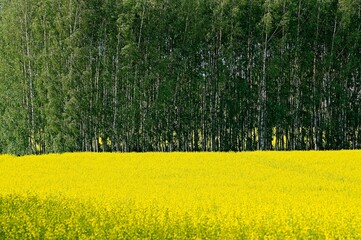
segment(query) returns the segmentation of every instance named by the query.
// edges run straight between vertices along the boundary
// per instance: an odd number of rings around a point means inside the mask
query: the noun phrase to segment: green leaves
[[[356,100],[349,103],[348,99],[359,99],[360,83],[360,1],[352,0],[332,1],[303,0],[298,1],[280,0],[244,1],[228,0],[197,1],[133,0],[122,1],[46,0],[22,0],[4,1],[0,1],[0,122],[0,151],[39,153],[64,151],[94,151],[107,150],[99,144],[99,138],[111,139],[111,149],[127,151],[160,150],[230,150],[252,150],[259,143],[253,132],[261,130],[264,148],[272,149],[273,129],[277,128],[280,132],[290,132],[286,148],[313,148],[319,145],[325,148],[337,148],[340,141],[344,148],[361,146],[357,131],[361,122],[354,112],[360,112],[360,105]],[[343,136],[335,136],[336,132],[344,132]],[[338,86],[336,99],[334,86]],[[334,126],[344,126],[336,131]],[[200,133],[195,140],[194,132]]]

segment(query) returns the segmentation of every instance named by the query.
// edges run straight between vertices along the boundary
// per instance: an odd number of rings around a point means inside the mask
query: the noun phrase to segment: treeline
[[[230,151],[265,149],[344,149],[361,148],[361,1],[356,0],[61,0],[0,0],[0,152],[22,154],[73,151]]]

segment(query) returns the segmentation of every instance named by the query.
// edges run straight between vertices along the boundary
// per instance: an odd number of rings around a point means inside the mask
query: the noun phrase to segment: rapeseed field
[[[0,157],[0,239],[361,239],[361,151],[336,151],[312,152],[256,152],[234,153],[76,153],[17,157],[6,155]]]

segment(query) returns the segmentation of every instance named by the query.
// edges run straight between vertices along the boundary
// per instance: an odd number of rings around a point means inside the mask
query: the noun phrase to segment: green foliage
[[[255,148],[272,149],[273,129],[278,128],[276,135],[288,134],[286,144],[278,144],[287,149],[321,149],[360,148],[361,140],[357,130],[360,126],[360,119],[356,113],[360,112],[360,30],[361,4],[357,0],[327,1],[288,1],[284,0],[242,1],[226,0],[198,1],[130,0],[125,1],[15,0],[0,2],[0,122],[0,151],[18,153],[41,153],[71,151],[82,151],[215,150],[251,150]],[[110,147],[100,144],[98,138],[111,139]],[[261,139],[253,136],[256,128]]]

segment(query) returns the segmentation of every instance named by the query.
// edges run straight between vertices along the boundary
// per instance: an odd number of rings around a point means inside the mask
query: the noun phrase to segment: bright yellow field
[[[85,153],[22,157],[0,156],[0,239],[145,239],[307,239],[361,239],[361,151],[330,151],[328,152],[260,152],[238,153],[147,153],[143,154]]]

